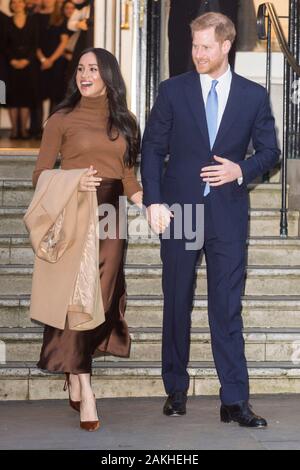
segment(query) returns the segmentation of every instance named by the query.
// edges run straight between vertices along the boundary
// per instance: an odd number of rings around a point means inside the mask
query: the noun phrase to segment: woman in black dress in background
[[[26,5],[24,0],[11,0],[10,6],[13,16],[7,19],[6,23],[5,40],[5,51],[8,63],[7,96],[7,104],[12,126],[11,138],[29,138],[26,127],[29,119],[29,108],[33,106],[37,100],[37,87],[36,78],[35,59],[37,47],[37,25],[34,17],[27,15],[25,10]]]
[[[7,67],[5,55],[5,39],[6,35],[7,23],[9,19],[9,17],[1,11],[0,12],[0,80],[5,82],[6,84],[7,80]],[[1,107],[1,103],[0,101],[0,105]]]
[[[50,99],[50,112],[64,97],[65,90],[63,86],[63,82],[67,63],[63,55],[68,39],[68,32],[66,26],[66,20],[62,13],[60,3],[54,0],[42,0],[42,9],[40,13],[36,15],[39,29],[39,38],[37,54],[40,64],[39,83],[40,101]]]

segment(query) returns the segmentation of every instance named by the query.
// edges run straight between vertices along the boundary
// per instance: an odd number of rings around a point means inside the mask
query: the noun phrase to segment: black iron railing
[[[283,29],[281,25],[280,18],[287,18],[278,16],[274,5],[270,2],[264,3],[259,6],[257,17],[257,27],[259,39],[267,40],[266,82],[266,87],[269,93],[271,89],[271,57],[272,47],[271,34],[273,28],[281,50],[284,56],[284,73],[283,126],[283,140],[281,173],[282,193],[281,215],[280,222],[280,237],[288,237],[287,181],[287,162],[288,158],[300,158],[300,107],[296,101],[292,99],[292,92],[294,84],[300,78],[300,67],[299,63],[300,55],[300,0],[289,0],[289,37],[287,42]]]

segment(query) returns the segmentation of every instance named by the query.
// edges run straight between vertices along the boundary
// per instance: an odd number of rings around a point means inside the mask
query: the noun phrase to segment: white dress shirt
[[[217,93],[218,99],[218,108],[217,131],[218,131],[225,109],[227,103],[231,85],[232,79],[232,73],[229,65],[227,71],[222,75],[216,79],[218,83],[215,88]],[[212,82],[214,78],[207,74],[199,74],[204,104],[206,108],[206,106],[208,95],[211,88]],[[239,185],[241,185],[243,181],[243,176],[237,179]]]

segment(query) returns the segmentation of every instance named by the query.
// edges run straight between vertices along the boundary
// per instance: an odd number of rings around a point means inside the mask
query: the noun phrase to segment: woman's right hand
[[[81,177],[79,185],[79,191],[95,191],[97,190],[97,186],[100,186],[102,179],[102,178],[94,176],[97,172],[97,170],[94,170],[93,166],[90,166],[88,172]]]

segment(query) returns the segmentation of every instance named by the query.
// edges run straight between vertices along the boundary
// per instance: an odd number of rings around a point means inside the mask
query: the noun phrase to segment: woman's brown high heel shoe
[[[80,401],[75,401],[71,400],[70,391],[70,373],[66,373],[66,378],[65,383],[63,389],[65,392],[68,388],[69,396],[69,403],[70,405],[75,411],[80,412]]]
[[[100,422],[99,420],[93,421],[81,421],[80,419],[80,428],[87,431],[91,432],[96,431],[100,428]],[[94,396],[95,398],[95,395]]]

